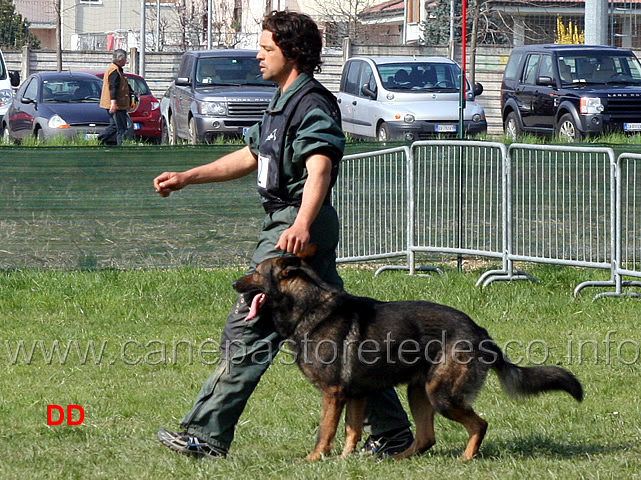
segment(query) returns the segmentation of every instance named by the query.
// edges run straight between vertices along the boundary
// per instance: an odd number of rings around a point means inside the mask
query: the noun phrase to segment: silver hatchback
[[[393,57],[377,58],[355,57],[348,60],[343,71],[338,99],[340,106],[344,131],[355,137],[376,139],[382,141],[397,139],[412,141],[431,138],[437,135],[457,135],[459,126],[459,103],[460,67],[455,61],[441,57]],[[473,89],[466,78],[466,94],[463,115],[463,131],[467,136],[487,132],[487,123],[484,110],[473,99],[484,90],[478,82]]]

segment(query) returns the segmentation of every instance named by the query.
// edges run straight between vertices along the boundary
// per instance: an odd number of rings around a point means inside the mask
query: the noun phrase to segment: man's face
[[[282,86],[282,85],[296,65],[296,61],[291,59],[287,59],[280,48],[274,41],[272,31],[264,30],[261,35],[259,43],[260,49],[256,57],[260,62],[261,73],[264,80],[274,81]]]
[[[127,57],[124,57],[119,63],[118,61],[118,65],[122,67],[124,67],[124,66],[127,62]]]

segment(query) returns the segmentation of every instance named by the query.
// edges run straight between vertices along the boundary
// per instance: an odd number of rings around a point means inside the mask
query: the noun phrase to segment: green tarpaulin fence
[[[164,170],[181,170],[213,160],[238,146],[132,147],[115,148],[95,147],[0,147],[0,268],[56,268],[61,269],[126,268],[160,268],[193,265],[204,267],[246,263],[254,247],[263,217],[253,175],[233,182],[193,186],[163,199],[156,194],[152,185],[153,178]]]

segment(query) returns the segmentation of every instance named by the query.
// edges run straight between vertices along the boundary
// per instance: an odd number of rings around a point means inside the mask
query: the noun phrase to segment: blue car
[[[32,136],[41,141],[45,141],[57,136],[62,136],[68,139],[79,137],[87,139],[94,139],[109,124],[109,116],[106,110],[98,106],[102,88],[102,81],[90,74],[75,72],[47,72],[30,75],[18,90],[7,112],[2,119],[2,131],[3,141],[19,141]]]

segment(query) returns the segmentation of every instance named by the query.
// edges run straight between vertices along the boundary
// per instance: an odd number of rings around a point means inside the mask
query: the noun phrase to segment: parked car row
[[[641,64],[632,51],[613,47],[578,45],[528,45],[514,48],[506,66],[501,87],[501,111],[505,134],[514,139],[525,133],[550,136],[557,135],[576,142],[586,136],[610,131],[641,132]],[[488,132],[484,109],[474,100],[484,91],[480,83],[473,85],[461,75],[461,68],[455,61],[441,57],[395,57],[381,58],[355,57],[348,60],[343,69],[337,100],[340,106],[344,131],[355,138],[409,141],[460,134],[471,136]],[[275,91],[277,84],[263,80],[255,51],[245,50],[186,51],[181,60],[177,74],[160,101],[155,98],[143,78],[130,72],[126,74],[132,90],[139,99],[137,108],[130,113],[133,135],[155,142],[174,144],[183,140],[193,144],[212,141],[218,136],[241,136],[261,118]],[[92,137],[110,121],[105,110],[98,107],[103,72],[40,73],[29,76],[12,99],[10,84],[17,85],[20,80],[9,76],[0,53],[0,119],[3,139],[20,140],[28,136],[47,139],[56,135]]]
[[[68,139],[79,137],[86,139],[95,139],[110,121],[107,111],[99,106],[104,72],[44,72],[30,75],[22,84],[7,106],[6,112],[0,119],[0,124],[3,142],[20,141],[28,137],[34,137],[39,140],[49,140],[59,135]],[[130,127],[133,136],[159,143],[161,138],[162,128],[160,112],[160,103],[152,94],[145,80],[138,75],[127,73],[126,76],[131,89],[137,99],[135,109],[129,113],[131,121]]]

